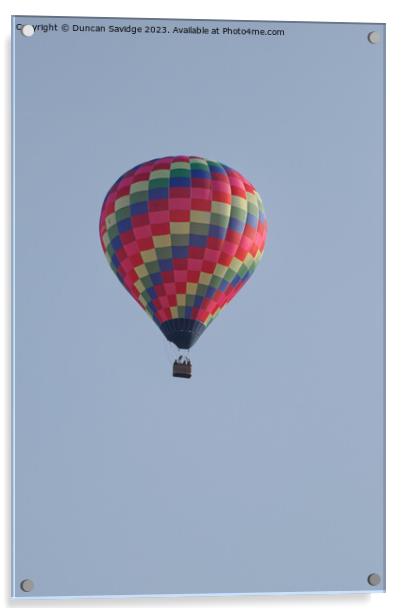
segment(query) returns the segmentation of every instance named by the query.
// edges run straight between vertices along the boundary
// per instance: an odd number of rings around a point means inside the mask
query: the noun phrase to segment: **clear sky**
[[[281,24],[286,36],[150,34],[73,32],[73,24],[158,25],[153,21],[37,18],[29,22],[69,24],[69,32],[37,32],[31,39],[15,34],[16,365],[16,586],[24,576],[35,579],[34,595],[121,594],[367,590],[367,574],[383,569],[382,519],[383,341],[383,44],[371,45],[366,39],[371,25]],[[191,353],[194,376],[189,380],[171,378],[172,350],[152,321],[129,296],[106,263],[97,233],[100,210],[106,192],[121,173],[142,161],[171,154],[190,154],[218,160],[236,169],[254,184],[264,203],[269,225],[266,251],[253,277],[198,341]],[[163,21],[170,28],[181,23]]]

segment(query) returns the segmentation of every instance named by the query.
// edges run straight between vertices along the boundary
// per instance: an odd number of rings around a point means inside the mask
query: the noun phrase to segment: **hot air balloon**
[[[124,173],[112,186],[106,196],[101,211],[99,228],[102,247],[110,266],[131,295],[153,320],[167,339],[176,345],[180,353],[173,366],[173,375],[184,378],[191,377],[191,363],[187,352],[229,301],[233,298],[253,273],[264,251],[267,228],[267,222],[261,199],[254,186],[237,171],[223,163],[198,156],[168,156],[141,163]]]

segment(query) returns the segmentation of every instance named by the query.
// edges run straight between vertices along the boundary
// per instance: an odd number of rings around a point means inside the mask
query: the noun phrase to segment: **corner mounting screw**
[[[381,580],[380,575],[379,575],[376,573],[371,573],[368,577],[367,579],[368,583],[372,586],[377,586],[380,582]]]
[[[371,31],[367,36],[369,42],[373,44],[376,44],[380,42],[380,33],[377,31]]]
[[[23,25],[20,31],[22,35],[26,37],[30,37],[33,36],[34,32],[35,32],[33,26],[29,24],[24,24],[26,25]]]
[[[25,579],[21,581],[20,586],[21,590],[25,592],[29,592],[32,591],[33,587],[33,581],[30,579]]]

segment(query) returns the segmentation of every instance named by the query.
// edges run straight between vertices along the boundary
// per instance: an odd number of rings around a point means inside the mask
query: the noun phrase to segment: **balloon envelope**
[[[111,267],[127,290],[156,323],[166,337],[180,348],[190,348],[227,303],[232,299],[252,274],[263,253],[267,230],[267,222],[260,196],[251,183],[235,170],[219,162],[196,156],[169,156],[148,161],[134,167],[121,176],[110,189],[104,201],[100,218],[100,236],[103,249]]]

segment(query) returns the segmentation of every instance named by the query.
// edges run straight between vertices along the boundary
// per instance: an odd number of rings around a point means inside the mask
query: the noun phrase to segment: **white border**
[[[7,547],[0,562],[0,578],[2,590],[2,608],[24,609],[30,607],[53,609],[102,608],[113,610],[120,607],[133,608],[138,612],[162,609],[168,613],[183,608],[190,613],[206,609],[211,616],[216,613],[274,609],[286,615],[296,610],[298,615],[336,612],[347,610],[354,614],[402,614],[402,483],[401,478],[402,396],[399,384],[402,376],[402,295],[401,286],[402,240],[402,192],[400,178],[402,174],[402,93],[401,82],[402,34],[401,10],[397,1],[347,0],[328,1],[310,0],[276,0],[265,4],[257,0],[249,0],[240,4],[226,1],[206,0],[194,2],[171,0],[167,3],[155,0],[152,5],[120,0],[92,2],[88,0],[54,1],[3,0],[0,6],[1,16],[0,24],[4,55],[2,65],[4,89],[1,99],[3,131],[7,138],[2,149],[3,222],[1,226],[3,255],[0,282],[5,300],[1,307],[3,351],[0,357],[1,369],[0,389],[4,400],[3,451],[4,468],[1,477],[4,497],[2,511],[3,545]],[[281,21],[318,21],[387,23],[387,297],[387,593],[340,595],[313,595],[206,597],[164,597],[149,598],[42,600],[10,600],[10,436],[10,340],[11,322],[10,299],[10,203],[11,199],[10,162],[10,14],[29,15],[65,15],[218,19],[247,19]]]

